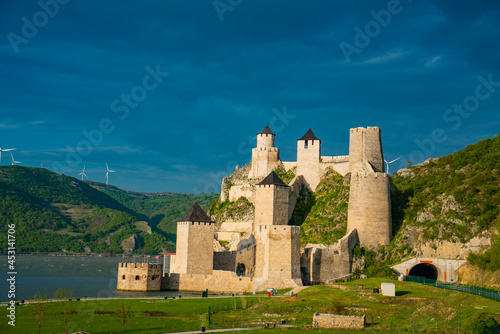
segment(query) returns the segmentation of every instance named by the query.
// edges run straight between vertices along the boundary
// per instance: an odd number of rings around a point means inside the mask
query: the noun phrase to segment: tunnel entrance
[[[410,269],[409,274],[409,276],[413,276],[422,277],[430,279],[437,280],[438,274],[437,269],[434,265],[427,263],[420,263]]]
[[[244,276],[246,272],[246,269],[244,264],[242,263],[238,263],[236,270],[237,277],[238,276]]]

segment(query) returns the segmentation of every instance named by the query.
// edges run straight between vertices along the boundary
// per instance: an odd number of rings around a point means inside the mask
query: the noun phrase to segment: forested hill
[[[418,255],[424,246],[439,252],[447,242],[460,243],[466,246],[474,238],[494,240],[493,246],[482,256],[470,255],[469,260],[474,263],[481,263],[491,270],[500,270],[500,241],[497,235],[500,228],[500,136],[484,139],[457,152],[437,159],[431,159],[422,164],[407,169],[401,170],[392,177],[393,185],[392,197],[394,238],[388,253],[403,255]]]
[[[116,187],[97,182],[85,181],[93,187],[108,195],[124,206],[140,214],[147,216],[149,224],[153,229],[156,228],[167,234],[172,235],[176,233],[176,222],[184,215],[195,201],[205,210],[209,208],[211,204],[220,195],[215,193],[205,194],[187,194],[167,192],[157,193],[142,193],[126,191]]]
[[[172,229],[173,222],[179,220],[195,199],[206,205],[215,195],[195,195],[175,194],[145,195],[123,191],[115,187],[98,190],[88,184],[73,177],[57,174],[45,169],[20,166],[0,166],[0,230],[4,237],[0,239],[0,247],[3,254],[7,248],[7,223],[16,223],[16,246],[20,252],[55,252],[66,251],[70,252],[121,253],[125,250],[151,254],[165,250],[170,251],[175,249],[175,236]],[[169,206],[165,207],[167,201]]]

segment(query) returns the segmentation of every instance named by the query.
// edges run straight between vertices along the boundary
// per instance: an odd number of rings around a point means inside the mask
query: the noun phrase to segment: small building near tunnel
[[[464,260],[446,259],[430,258],[414,258],[392,267],[396,271],[401,275],[408,276],[415,276],[446,282],[456,282],[458,278],[458,274],[456,272],[462,264],[463,265],[466,261]]]

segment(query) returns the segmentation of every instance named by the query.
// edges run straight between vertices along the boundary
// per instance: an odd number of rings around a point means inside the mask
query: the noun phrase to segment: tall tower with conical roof
[[[296,175],[303,175],[305,182],[313,192],[319,183],[321,176],[320,170],[321,154],[321,140],[317,138],[311,128],[301,138],[297,140],[297,170]]]
[[[261,132],[257,134],[257,147],[252,150],[252,167],[250,173],[250,177],[259,178],[267,176],[279,163],[279,148],[274,147],[275,141],[275,135],[267,125]]]
[[[176,273],[183,274],[200,274],[211,275],[213,272],[213,254],[214,232],[215,224],[199,205],[196,201],[180,221],[177,224],[177,237],[175,263],[171,263],[171,270]]]

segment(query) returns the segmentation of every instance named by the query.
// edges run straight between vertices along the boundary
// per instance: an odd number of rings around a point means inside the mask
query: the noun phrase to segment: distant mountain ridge
[[[113,186],[95,182],[83,182],[73,177],[54,173],[46,169],[20,166],[0,166],[0,230],[6,235],[7,223],[16,223],[16,245],[21,252],[59,252],[63,251],[80,253],[87,252],[118,254],[132,251],[151,254],[175,249],[175,236],[170,232],[176,220],[181,218],[187,208],[196,200],[207,207],[213,195],[189,195],[173,193],[147,194],[125,191]],[[141,209],[152,202],[162,206],[162,199],[169,199],[171,205],[167,207],[171,212],[163,216],[149,217],[146,213],[151,211]],[[7,241],[4,236],[0,241],[1,252],[6,253]],[[164,217],[165,222],[158,228]]]

